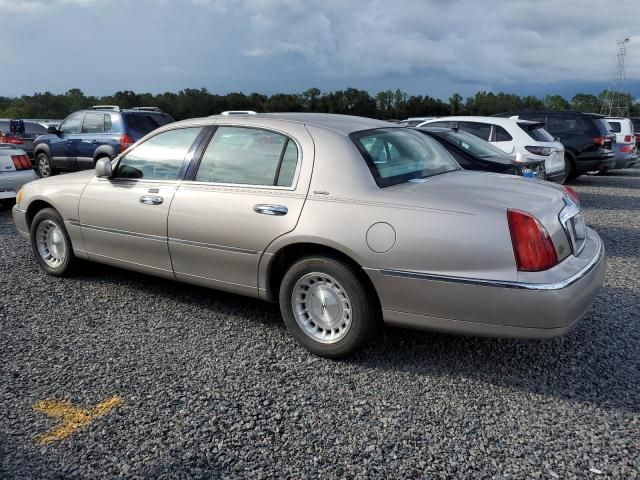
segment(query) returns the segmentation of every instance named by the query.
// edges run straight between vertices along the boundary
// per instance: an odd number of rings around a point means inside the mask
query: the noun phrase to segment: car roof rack
[[[110,110],[118,112],[122,111],[121,110],[119,106],[111,105],[96,105],[91,107],[92,110]]]
[[[163,111],[158,107],[140,106],[142,107],[132,107],[131,110],[138,111],[145,111],[152,112],[163,113]]]
[[[257,112],[249,110],[232,110],[230,111],[223,111],[220,115],[228,116],[235,115],[255,115],[258,113]]]

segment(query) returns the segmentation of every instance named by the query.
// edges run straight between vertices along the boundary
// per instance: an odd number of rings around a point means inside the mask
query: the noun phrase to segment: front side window
[[[261,186],[292,186],[298,159],[298,150],[295,143],[287,137],[277,133],[259,129],[239,127],[219,127],[205,150],[194,181],[231,184],[241,184]]]
[[[367,162],[376,182],[380,188],[401,183],[414,179],[432,176],[460,169],[458,165],[453,158],[438,142],[417,130],[398,128],[384,128],[353,133],[350,137]]]
[[[61,124],[60,128],[60,132],[67,134],[75,134],[79,133],[82,125],[82,121],[84,116],[83,114],[76,114],[69,117]]]
[[[154,136],[131,150],[119,162],[114,176],[118,178],[156,180],[176,180],[189,151],[202,130],[199,126],[166,131]]]
[[[104,122],[105,115],[101,113],[86,113],[82,128],[82,133],[104,133],[105,120]]]
[[[472,134],[484,140],[489,141],[491,133],[491,125],[475,122],[459,122],[459,128]]]

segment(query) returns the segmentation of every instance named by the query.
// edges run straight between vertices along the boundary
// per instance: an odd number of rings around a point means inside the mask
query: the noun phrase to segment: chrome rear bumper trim
[[[507,281],[480,279],[464,277],[449,276],[436,274],[388,269],[384,269],[380,270],[383,275],[406,278],[456,283],[492,287],[534,290],[557,290],[565,288],[575,283],[587,275],[601,261],[604,254],[604,245],[598,237],[598,248],[593,258],[579,271],[573,275],[562,281],[554,283],[530,283]]]

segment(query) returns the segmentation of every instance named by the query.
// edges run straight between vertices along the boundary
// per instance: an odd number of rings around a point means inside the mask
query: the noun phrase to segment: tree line
[[[63,118],[72,112],[100,104],[117,105],[123,108],[142,106],[155,106],[170,114],[177,120],[212,115],[227,110],[253,110],[259,112],[319,112],[356,115],[384,119],[402,119],[415,116],[476,115],[489,115],[514,110],[538,110],[543,109],[599,112],[607,91],[595,95],[587,93],[578,93],[568,100],[559,95],[548,95],[543,98],[482,91],[466,98],[456,93],[446,101],[426,95],[410,95],[398,89],[381,91],[373,96],[366,91],[354,88],[325,92],[317,88],[311,88],[299,94],[278,93],[270,96],[258,93],[247,94],[234,92],[222,95],[209,92],[206,88],[181,90],[177,93],[169,92],[158,94],[119,91],[109,96],[89,96],[75,87],[63,94],[47,92],[17,97],[0,97],[0,118]],[[631,109],[631,115],[640,115],[640,103],[636,103],[634,98],[627,94],[625,98]]]

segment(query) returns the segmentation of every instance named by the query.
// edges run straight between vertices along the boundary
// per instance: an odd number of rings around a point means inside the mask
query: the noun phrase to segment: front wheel
[[[308,257],[300,260],[291,266],[284,276],[280,286],[279,300],[281,312],[287,328],[299,343],[314,354],[330,358],[339,358],[353,353],[366,344],[376,331],[379,325],[380,311],[377,301],[363,282],[355,268],[339,260],[328,257]]]
[[[69,274],[74,267],[77,260],[73,253],[73,248],[62,218],[57,211],[51,208],[47,208],[38,212],[35,216],[31,224],[30,233],[32,248],[38,262],[44,271],[49,274],[55,276],[64,276]]]
[[[36,168],[38,173],[42,178],[46,178],[56,174],[57,172],[53,165],[52,161],[46,153],[40,152],[36,157]]]

